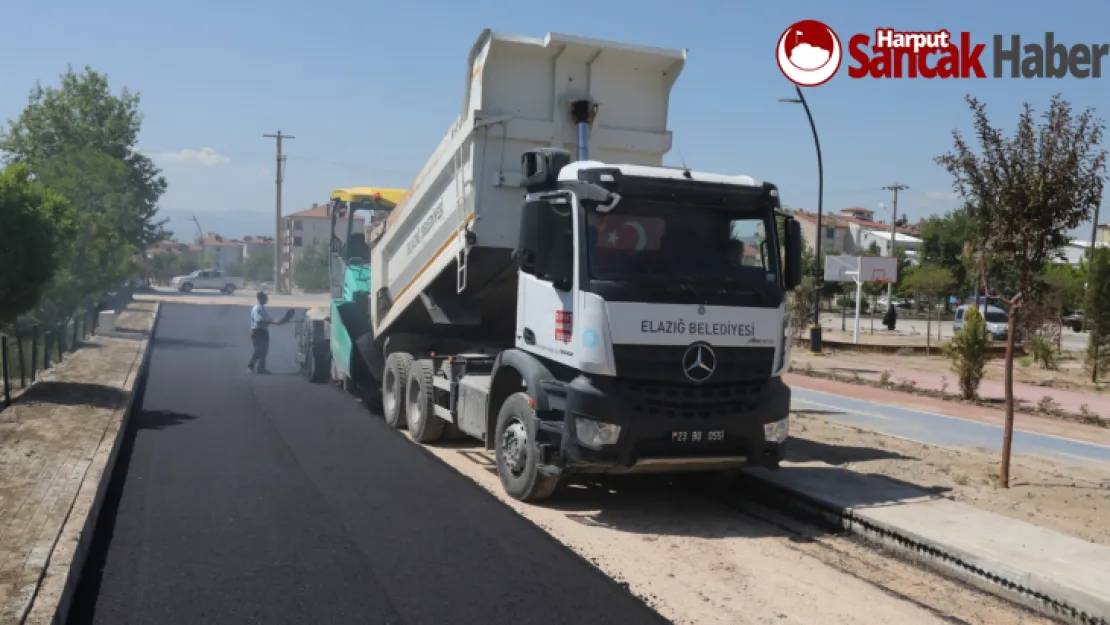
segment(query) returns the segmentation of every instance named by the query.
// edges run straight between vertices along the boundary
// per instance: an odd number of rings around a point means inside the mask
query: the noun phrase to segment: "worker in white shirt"
[[[274,325],[281,325],[287,322],[290,314],[279,320],[274,320],[265,307],[268,301],[268,296],[260,290],[256,295],[258,303],[251,310],[251,330],[250,335],[253,346],[253,353],[248,366],[248,372],[263,374],[269,373],[266,367],[266,358],[269,346],[269,326]]]

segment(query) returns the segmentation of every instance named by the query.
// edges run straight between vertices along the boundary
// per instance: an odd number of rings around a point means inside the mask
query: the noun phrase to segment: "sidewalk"
[[[899,552],[947,574],[1051,616],[1074,622],[1105,623],[1110,617],[1110,548],[972,507],[893,479],[853,472],[819,462],[783,463],[781,470],[749,469],[748,473],[760,487],[791,496],[798,513],[821,516],[863,538]]]
[[[7,623],[52,623],[59,603],[67,599],[75,580],[68,579],[71,565],[80,567],[82,552],[87,549],[86,520],[96,514],[96,505],[102,499],[101,476],[110,472],[117,441],[143,359],[157,304],[149,302],[133,302],[117,316],[116,327],[122,334],[133,333],[135,338],[91,337],[80,349],[52,368],[13,405],[0,414],[0,621]]]
[[[1074,414],[1079,414],[1084,404],[1091,413],[1110,419],[1110,395],[1080,392],[1033,385],[1014,381],[1014,395],[1020,411],[1023,406],[1027,409],[1035,408],[1043,396],[1051,397],[1056,408]],[[884,369],[882,365],[870,365],[866,354],[857,354],[853,356],[831,355],[812,357],[795,352],[792,357],[794,373],[800,373],[808,364],[816,372],[832,373],[842,378],[851,378],[854,374],[865,380],[879,381]],[[913,383],[917,388],[944,392],[954,397],[960,396],[955,373],[944,373],[911,368],[887,368],[891,370],[890,381],[896,384],[903,380]],[[985,379],[980,384],[979,393],[980,399],[1000,403],[1004,398],[1004,385],[1002,381]]]

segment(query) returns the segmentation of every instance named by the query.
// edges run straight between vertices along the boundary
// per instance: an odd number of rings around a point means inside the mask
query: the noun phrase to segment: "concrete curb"
[[[755,500],[805,521],[833,531],[845,531],[878,547],[926,567],[936,572],[1023,606],[1047,617],[1081,625],[1110,625],[1110,597],[1092,595],[1080,589],[1072,588],[1038,572],[1018,570],[985,554],[975,554],[887,523],[883,523],[827,498],[797,489],[776,480],[773,472],[759,469],[743,471],[740,481],[741,492]]]
[[[132,414],[136,406],[140,404],[145,391],[146,378],[156,332],[160,318],[161,303],[156,303],[149,336],[135,373],[130,399],[122,414],[119,427],[104,466],[90,506],[84,519],[74,519],[72,510],[61,530],[54,551],[68,531],[79,533],[68,568],[64,574],[65,580],[55,606],[48,605],[54,598],[36,595],[21,623],[49,622],[53,625],[64,625],[68,620],[70,608],[88,556],[102,509],[124,439],[128,431]],[[55,562],[52,554],[40,583],[40,589],[50,568],[64,563]],[[80,524],[80,530],[75,529],[74,524]],[[44,603],[39,603],[40,596]]]

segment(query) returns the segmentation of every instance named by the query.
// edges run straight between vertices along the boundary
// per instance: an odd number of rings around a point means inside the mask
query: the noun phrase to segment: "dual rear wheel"
[[[387,423],[397,429],[407,428],[413,439],[422,443],[431,443],[442,439],[447,422],[435,413],[434,366],[432,360],[422,359],[418,360],[405,353],[389,354],[386,360],[382,386],[383,415]]]
[[[497,469],[504,490],[515,499],[528,502],[546,499],[554,493],[559,483],[558,477],[541,473],[539,451],[533,429],[536,422],[533,400],[525,393],[515,393],[506,399],[500,409],[493,437]],[[407,428],[413,440],[426,444],[441,440],[448,429],[454,429],[449,422],[436,414],[434,379],[436,374],[433,361],[425,359],[415,359],[406,353],[394,353],[387,356],[382,381],[382,410],[385,421],[396,429]]]

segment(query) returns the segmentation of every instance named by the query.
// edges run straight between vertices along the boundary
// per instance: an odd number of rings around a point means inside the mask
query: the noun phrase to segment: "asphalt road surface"
[[[247,311],[244,307],[163,304],[142,406],[124,443],[94,544],[71,611],[69,623],[186,625],[207,624],[461,624],[664,623],[655,612],[538,528],[369,413],[352,398],[326,385],[310,385],[296,375],[292,324],[271,331],[270,375],[251,375],[244,369],[250,355]]]

